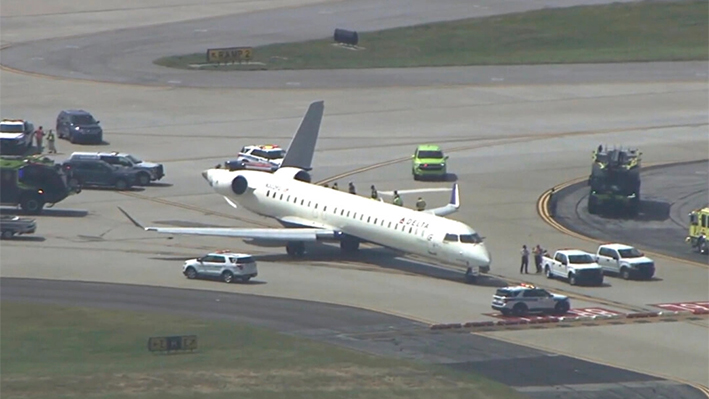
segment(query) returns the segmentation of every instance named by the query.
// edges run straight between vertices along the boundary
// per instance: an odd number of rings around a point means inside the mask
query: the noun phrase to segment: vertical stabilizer
[[[286,155],[280,167],[292,167],[307,170],[312,169],[312,162],[320,127],[324,109],[324,101],[320,101],[311,103],[302,121],[287,150]]]

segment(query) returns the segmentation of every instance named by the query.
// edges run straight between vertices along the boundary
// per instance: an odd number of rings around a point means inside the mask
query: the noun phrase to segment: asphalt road
[[[706,206],[709,202],[709,163],[705,161],[663,167],[649,168],[641,172],[641,210],[637,217],[628,219],[607,214],[590,215],[587,210],[588,187],[585,181],[560,190],[556,195],[558,199],[555,220],[567,228],[589,237],[601,240],[625,242],[646,250],[650,249],[668,255],[702,263],[708,263],[707,257],[693,251],[684,240],[688,232],[688,215],[690,211]]]
[[[369,31],[431,22],[524,11],[540,8],[540,3],[516,0],[502,2],[486,0],[472,4],[463,0],[446,0],[433,3],[426,0],[394,0],[384,3],[374,0],[351,1],[318,4],[138,27],[87,35],[36,41],[14,45],[2,51],[2,65],[20,70],[67,78],[149,85],[187,87],[285,89],[292,88],[330,88],[396,87],[440,85],[487,85],[623,82],[685,81],[707,76],[707,62],[586,65],[488,66],[464,67],[384,69],[288,71],[192,71],[164,68],[151,64],[155,59],[165,56],[205,52],[209,48],[252,46],[283,42],[291,42],[329,37],[336,27]],[[584,4],[611,3],[606,0],[553,0],[544,2],[543,7],[563,7]],[[8,19],[11,28],[20,21]]]
[[[161,287],[31,279],[1,278],[0,283],[0,300],[4,302],[42,303],[176,314],[204,318],[225,320],[268,328],[277,331],[371,353],[444,365],[463,371],[475,372],[510,386],[532,398],[562,397],[572,399],[612,398],[641,399],[662,398],[691,399],[704,397],[699,391],[685,385],[637,373],[498,341],[487,337],[465,333],[430,331],[425,324],[361,309],[313,302],[196,290],[183,290]]]

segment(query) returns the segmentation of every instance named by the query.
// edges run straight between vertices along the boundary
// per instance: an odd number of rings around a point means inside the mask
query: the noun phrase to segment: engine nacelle
[[[302,182],[311,183],[311,178],[310,174],[306,171],[302,169],[290,167],[282,167],[275,171],[274,174],[279,175],[283,177],[288,177]]]
[[[232,180],[231,185],[231,191],[237,195],[241,195],[245,193],[248,188],[248,183],[247,179],[243,176],[239,175]]]

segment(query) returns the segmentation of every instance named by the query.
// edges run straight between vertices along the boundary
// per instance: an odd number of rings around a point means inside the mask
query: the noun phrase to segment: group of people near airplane
[[[393,190],[393,198],[392,202],[394,205],[403,206],[403,201],[397,190]],[[426,202],[422,197],[418,197],[416,204],[417,211],[421,211],[425,210],[426,206]],[[375,200],[379,200],[380,199],[378,191],[374,185],[370,185],[371,193],[370,197]],[[348,193],[356,195],[356,189],[353,182],[348,182]],[[335,182],[331,188],[336,190],[340,190],[337,182]],[[323,187],[330,187],[327,183]]]

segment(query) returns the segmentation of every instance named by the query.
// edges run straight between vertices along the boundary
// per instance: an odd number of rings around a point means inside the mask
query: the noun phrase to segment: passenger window
[[[282,200],[283,200],[284,194],[281,194],[279,199]]]
[[[323,212],[326,212],[327,208],[327,206],[324,206],[323,208]]]
[[[312,201],[309,201],[307,206],[310,207],[311,207],[311,205]]]
[[[362,221],[364,216],[362,213],[360,216],[360,221]]]
[[[371,219],[371,216],[368,216],[367,223],[370,223]]]
[[[270,190],[267,190],[267,197],[270,197]]]
[[[343,216],[345,211],[346,210],[342,209],[340,214],[342,215],[340,216]]]
[[[357,214],[358,213],[354,212],[352,217],[355,219],[356,219]]]
[[[294,202],[292,203],[297,204],[297,197],[294,197]]]
[[[444,238],[444,241],[455,242],[459,241],[458,240],[458,235],[454,234],[446,234]]]
[[[225,260],[224,256],[214,256],[212,262],[217,263],[226,263]]]
[[[349,217],[351,212],[352,211],[347,211],[347,217]]]
[[[301,202],[301,206],[304,205],[304,199],[302,199]]]
[[[391,228],[392,223],[391,220],[388,224],[388,228]]]
[[[314,209],[318,209],[318,205],[317,202],[314,206]]]
[[[377,218],[375,218],[373,223],[376,225],[377,223]]]
[[[286,202],[289,202],[290,201],[290,197],[292,196],[288,195],[286,199]]]
[[[410,227],[409,230],[409,234],[411,234],[413,229],[413,227]]]

